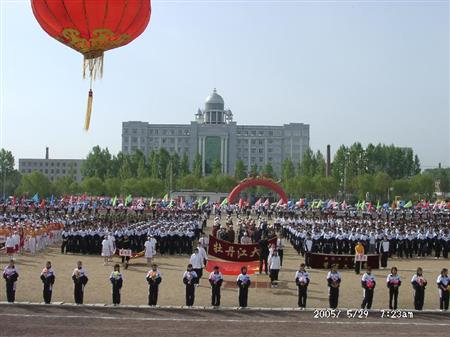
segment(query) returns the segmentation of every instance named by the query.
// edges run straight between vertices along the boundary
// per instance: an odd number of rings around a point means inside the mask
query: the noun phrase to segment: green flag
[[[404,208],[411,208],[412,206],[412,201],[411,200],[407,202],[404,206]]]
[[[126,198],[124,202],[124,206],[127,206],[130,202],[131,204],[132,199],[132,195],[130,193]]]
[[[166,193],[163,198],[163,201],[167,202],[169,198],[167,193]]]
[[[226,198],[222,201],[221,206],[224,206],[228,204],[228,198]]]
[[[203,206],[207,204],[208,202],[208,198],[206,197],[200,205],[201,206]]]
[[[112,206],[115,207],[117,202],[117,196],[115,196],[112,200]]]
[[[377,210],[381,208],[380,202],[378,199],[376,208]]]

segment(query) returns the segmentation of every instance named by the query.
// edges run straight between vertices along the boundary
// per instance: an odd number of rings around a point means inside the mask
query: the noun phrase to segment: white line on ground
[[[379,321],[366,321],[354,320],[342,321],[332,320],[328,321],[312,320],[308,321],[294,320],[281,320],[259,319],[220,319],[214,318],[214,322],[229,323],[283,323],[306,324],[327,324],[350,325],[403,325],[426,326],[450,326],[450,323],[424,322],[415,322],[410,320],[402,322],[396,321],[388,321],[388,319],[384,319]],[[140,321],[158,321],[181,322],[211,322],[211,318],[184,318],[144,317],[104,316],[82,315],[68,315],[36,314],[22,314],[0,313],[0,317],[14,317],[37,318],[45,318],[50,319],[61,318],[86,319],[90,320],[94,319],[105,320]]]

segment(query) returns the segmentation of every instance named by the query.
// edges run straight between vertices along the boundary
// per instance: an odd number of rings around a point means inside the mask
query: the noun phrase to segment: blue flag
[[[39,196],[37,192],[32,198],[32,199],[35,203],[39,203]]]

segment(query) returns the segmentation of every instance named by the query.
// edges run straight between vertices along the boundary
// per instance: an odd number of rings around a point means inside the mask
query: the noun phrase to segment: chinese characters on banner
[[[209,245],[208,254],[215,257],[225,260],[238,262],[242,262],[253,261],[259,260],[259,248],[258,244],[236,244],[221,240],[214,237],[210,235],[209,240]],[[276,243],[276,237],[269,240],[269,246]]]

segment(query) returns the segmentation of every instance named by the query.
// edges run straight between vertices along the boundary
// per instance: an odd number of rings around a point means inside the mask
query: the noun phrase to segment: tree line
[[[308,197],[312,198],[365,199],[375,201],[392,199],[396,196],[411,199],[431,198],[435,190],[435,181],[439,182],[440,191],[450,191],[449,169],[439,169],[427,170],[421,173],[419,157],[409,148],[370,144],[365,148],[359,143],[355,143],[348,147],[343,145],[337,151],[331,165],[331,175],[326,177],[326,160],[320,151],[306,150],[301,161],[296,166],[289,157],[283,161],[280,176],[276,174],[270,162],[261,167],[252,164],[249,170],[241,160],[237,160],[234,175],[222,174],[222,163],[216,159],[212,164],[212,174],[202,176],[202,157],[197,153],[191,165],[187,154],[180,156],[176,153],[171,154],[164,149],[150,152],[147,156],[139,150],[130,155],[126,155],[121,152],[115,155],[111,154],[107,148],[94,147],[87,156],[82,168],[83,181],[77,182],[73,174],[50,181],[46,176],[39,172],[21,175],[14,167],[14,158],[11,152],[4,149],[0,150],[0,173],[2,177],[1,188],[5,195],[33,195],[37,192],[42,196],[86,193],[92,195],[128,195],[161,197],[169,191],[189,189],[217,192],[229,192],[241,180],[247,177],[260,175],[280,181],[287,194],[292,198]],[[248,191],[254,194],[264,194],[269,192],[261,187]]]

